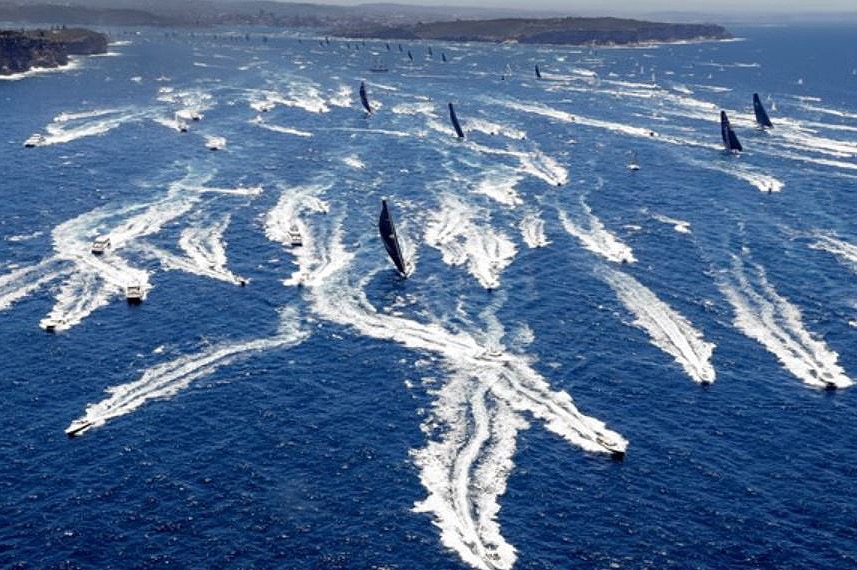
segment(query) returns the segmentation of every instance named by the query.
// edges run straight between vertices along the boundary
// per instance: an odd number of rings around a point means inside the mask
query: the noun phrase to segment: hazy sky
[[[500,7],[504,8],[556,10],[566,12],[584,11],[588,13],[641,13],[663,11],[688,11],[704,13],[739,13],[772,11],[777,13],[790,12],[815,12],[832,11],[853,12],[857,11],[857,1],[853,0],[636,0],[457,0],[321,0],[325,3],[344,4],[354,4],[379,1],[389,1],[397,3],[419,5],[466,6]]]

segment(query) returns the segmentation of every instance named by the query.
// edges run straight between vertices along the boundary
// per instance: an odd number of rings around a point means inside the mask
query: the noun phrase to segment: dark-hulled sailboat
[[[449,110],[450,118],[458,138],[461,139],[465,138],[465,136],[457,117],[453,104],[451,102],[448,104]]]
[[[359,90],[359,95],[363,106],[367,113],[367,114],[371,114],[373,111],[368,100],[364,82],[361,82]]]
[[[379,232],[385,247],[397,270],[404,277],[408,277],[408,265],[404,258],[400,245],[393,220],[388,208],[387,201],[382,199],[382,208],[379,219]]]
[[[536,64],[534,70],[535,68],[535,75],[536,79],[541,80],[542,78],[542,76],[538,64]]]
[[[756,121],[760,128],[773,128],[773,125],[759,97],[758,93],[753,93],[753,104]]]
[[[725,111],[721,111],[721,133],[724,146],[726,150],[734,153],[743,151],[743,148],[737,136],[734,132]]]

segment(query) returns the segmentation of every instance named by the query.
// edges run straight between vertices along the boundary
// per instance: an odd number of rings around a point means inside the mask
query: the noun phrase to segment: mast
[[[361,82],[359,90],[360,99],[364,108],[368,114],[371,114],[373,111],[369,103],[366,91],[364,82]]]
[[[458,138],[461,139],[465,138],[465,136],[457,117],[453,104],[451,102],[448,104],[449,110],[450,118]]]
[[[765,128],[772,128],[773,125],[759,97],[758,93],[753,93],[753,103],[756,120],[760,127]]]
[[[739,152],[743,151],[743,147],[731,127],[731,125],[725,111],[721,111],[721,133],[725,150],[733,152]]]
[[[392,217],[389,211],[386,200],[382,199],[382,208],[379,220],[379,232],[384,243],[385,248],[397,269],[403,277],[407,277],[407,266],[404,259],[399,242]]]

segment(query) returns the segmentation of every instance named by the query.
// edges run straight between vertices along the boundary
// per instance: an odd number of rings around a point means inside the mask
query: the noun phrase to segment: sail
[[[721,131],[724,147],[729,151],[743,151],[743,147],[732,129],[728,118],[725,111],[721,111]]]
[[[457,117],[453,104],[449,102],[449,108],[450,118],[458,138],[463,139],[465,136]]]
[[[428,55],[429,57],[433,57],[433,51],[431,46],[429,46],[428,49]]]
[[[753,93],[753,103],[756,121],[762,128],[772,128],[773,126],[767,113],[757,93]]]
[[[442,60],[443,62],[447,62],[447,58],[444,51],[441,55],[442,56]]]
[[[359,90],[359,93],[362,104],[367,113],[372,113],[372,109],[369,103],[366,91],[364,82],[361,82]]]
[[[541,76],[540,70],[538,64],[536,64],[535,67],[535,75],[537,79],[542,79],[542,74]]]
[[[382,208],[379,220],[379,232],[390,257],[401,275],[407,277],[407,267],[400,246],[392,217],[389,211],[386,200],[382,200]]]
[[[407,54],[410,61],[413,61],[413,56],[410,50],[408,50]]]

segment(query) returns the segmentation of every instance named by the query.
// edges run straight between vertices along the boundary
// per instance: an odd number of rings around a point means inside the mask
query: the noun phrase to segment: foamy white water
[[[850,387],[853,383],[838,362],[838,354],[827,346],[828,345],[805,328],[800,309],[778,293],[768,279],[764,267],[752,263],[748,266],[742,259],[735,256],[731,272],[724,276],[720,284],[721,291],[733,306],[735,313],[734,325],[749,337],[757,341],[778,358],[784,368],[808,385],[821,388],[832,386],[843,388]]]
[[[519,225],[521,232],[523,238],[528,247],[533,248],[545,247],[550,244],[545,234],[544,223],[540,216],[540,212],[527,212],[524,216]]]
[[[652,291],[627,274],[607,267],[601,267],[597,272],[601,278],[611,286],[621,302],[635,317],[634,325],[647,332],[653,345],[675,358],[676,362],[682,367],[691,379],[698,383],[710,384],[716,379],[715,371],[710,361],[716,344],[705,341],[702,332],[695,328],[691,322],[657,297]]]
[[[595,216],[586,202],[581,198],[581,211],[575,214],[574,218],[563,210],[559,210],[559,217],[566,231],[578,239],[585,248],[611,261],[618,263],[634,263],[636,260],[630,247],[623,243],[605,227],[601,220]]]
[[[193,354],[183,355],[175,359],[149,368],[137,380],[106,389],[110,396],[99,402],[88,405],[83,415],[71,424],[87,424],[86,430],[104,425],[108,421],[130,413],[154,399],[167,399],[188,388],[193,382],[210,375],[219,369],[261,351],[294,347],[310,335],[301,328],[297,312],[291,309],[283,309],[281,316],[281,329],[276,336],[254,340],[223,343]]]

